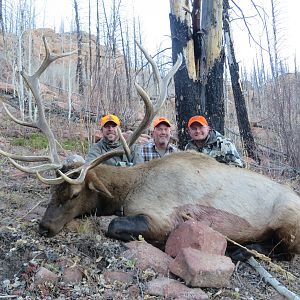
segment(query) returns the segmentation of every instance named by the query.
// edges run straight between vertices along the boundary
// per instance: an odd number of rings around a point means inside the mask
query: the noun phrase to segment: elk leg
[[[276,244],[270,242],[270,244],[252,243],[254,244],[243,245],[248,249],[257,251],[257,252],[280,261],[283,260],[289,261],[290,260],[294,257],[294,255],[290,254],[285,246],[286,245],[282,245],[275,247]],[[242,248],[231,247],[227,247],[227,253],[231,258],[234,261],[245,261],[251,257],[252,256],[254,256]]]
[[[149,236],[149,223],[147,219],[144,215],[135,215],[137,216],[118,217],[112,220],[109,225],[107,233],[107,236],[111,238],[118,239],[124,241],[131,241],[137,239],[139,235],[142,235],[146,240]]]

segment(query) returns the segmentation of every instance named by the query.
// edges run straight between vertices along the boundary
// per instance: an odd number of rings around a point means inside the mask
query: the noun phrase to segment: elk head
[[[23,77],[34,96],[38,111],[38,115],[37,122],[26,122],[16,119],[4,105],[5,110],[12,120],[21,125],[37,128],[45,134],[49,143],[50,154],[47,156],[21,156],[8,153],[0,150],[0,154],[6,156],[15,167],[25,172],[36,174],[39,180],[48,185],[53,185],[51,200],[40,223],[40,234],[48,236],[52,236],[58,233],[62,229],[64,225],[77,216],[89,213],[96,209],[99,214],[112,214],[114,211],[113,203],[110,208],[112,211],[102,211],[103,203],[109,201],[113,202],[113,196],[102,181],[100,176],[93,171],[95,167],[112,157],[125,154],[130,157],[130,148],[136,141],[144,130],[148,128],[157,113],[162,106],[166,98],[168,85],[173,76],[179,68],[182,62],[182,55],[179,55],[177,61],[164,78],[161,78],[156,63],[141,45],[137,44],[151,65],[158,85],[159,93],[159,98],[155,106],[151,103],[149,96],[141,86],[135,83],[137,91],[143,100],[145,105],[145,115],[142,121],[138,127],[132,134],[128,142],[125,141],[119,128],[119,135],[122,143],[122,147],[106,153],[89,162],[85,162],[82,158],[75,157],[67,158],[64,164],[61,162],[56,148],[56,141],[45,117],[43,100],[40,95],[39,90],[39,78],[53,60],[73,54],[74,52],[58,55],[50,53],[45,39],[43,37],[46,54],[44,61],[36,72],[30,76],[22,72]],[[46,163],[36,166],[25,167],[16,162],[16,160],[30,162],[44,162]],[[54,178],[45,178],[42,173],[50,170],[55,171],[58,176]]]

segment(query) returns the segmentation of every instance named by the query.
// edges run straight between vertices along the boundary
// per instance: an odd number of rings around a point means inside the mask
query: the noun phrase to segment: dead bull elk
[[[151,64],[159,86],[160,98],[154,108],[146,92],[137,84],[137,90],[145,103],[146,109],[145,117],[127,144],[123,141],[124,147],[105,154],[90,163],[85,163],[66,173],[55,151],[55,140],[45,121],[42,108],[42,101],[28,77],[24,77],[39,104],[39,118],[43,119],[42,126],[34,123],[35,127],[40,128],[48,137],[52,155],[44,158],[22,157],[3,152],[17,168],[27,172],[36,173],[39,179],[47,184],[53,184],[52,198],[40,223],[40,231],[43,235],[52,236],[58,233],[69,221],[78,216],[86,214],[113,215],[122,208],[123,216],[114,218],[108,229],[108,236],[127,241],[142,235],[146,240],[164,242],[171,230],[188,218],[205,221],[213,228],[239,243],[262,242],[274,239],[279,242],[283,249],[292,254],[300,253],[300,198],[290,189],[271,180],[266,177],[247,170],[221,164],[206,155],[192,152],[180,152],[140,165],[128,168],[108,166],[100,163],[113,156],[126,153],[144,129],[148,127],[165,99],[169,81],[181,64],[182,57],[180,55],[176,63],[164,79],[160,78],[157,67],[151,57],[140,47]],[[48,160],[50,164],[26,168],[19,165],[15,160],[32,161]],[[56,170],[59,174],[58,178],[46,179],[39,174],[46,169]],[[43,65],[50,64],[46,56]],[[46,53],[49,52],[45,42]],[[39,75],[34,75],[35,81]],[[12,117],[17,123],[21,122]]]

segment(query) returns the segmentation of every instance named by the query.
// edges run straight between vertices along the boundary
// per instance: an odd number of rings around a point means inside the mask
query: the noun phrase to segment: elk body
[[[204,221],[210,226],[238,243],[261,242],[277,237],[276,241],[282,241],[289,253],[300,253],[300,198],[289,189],[259,174],[243,169],[222,164],[203,154],[192,152],[179,152],[135,167],[127,168],[99,165],[87,173],[85,181],[79,185],[74,185],[67,183],[55,186],[50,203],[40,224],[40,230],[42,234],[53,235],[59,232],[65,224],[77,216],[85,214],[112,215],[121,208],[125,215],[112,220],[108,229],[108,236],[127,241],[142,235],[151,242],[164,242],[171,230],[188,218]]]

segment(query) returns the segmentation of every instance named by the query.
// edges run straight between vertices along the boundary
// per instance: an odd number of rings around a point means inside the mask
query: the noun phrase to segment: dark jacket
[[[109,142],[107,139],[103,138],[93,145],[90,148],[86,158],[86,161],[90,161],[98,157],[102,154],[108,152],[117,148],[121,146],[121,145],[120,141],[114,142]],[[142,163],[143,161],[140,151],[139,146],[136,144],[132,146],[131,151],[131,155],[129,163],[131,163],[134,165],[138,163]],[[110,165],[114,165],[113,166],[117,165],[121,162],[125,162],[128,163],[128,161],[126,155],[124,154],[125,155],[117,156],[113,157],[103,163]]]

